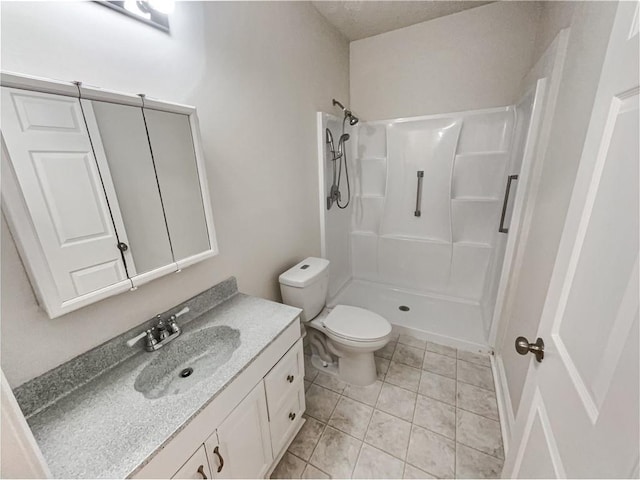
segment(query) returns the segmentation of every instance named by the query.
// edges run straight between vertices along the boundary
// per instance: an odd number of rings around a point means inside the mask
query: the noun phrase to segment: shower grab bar
[[[424,171],[417,171],[417,182],[416,205],[416,209],[414,212],[414,216],[419,217],[421,216],[421,206],[422,188],[422,184],[424,175]]]
[[[506,214],[507,207],[509,199],[511,186],[512,181],[518,179],[518,175],[509,175],[506,187],[506,190],[504,198],[499,229],[499,233],[508,233],[509,229],[504,227],[504,223]]]

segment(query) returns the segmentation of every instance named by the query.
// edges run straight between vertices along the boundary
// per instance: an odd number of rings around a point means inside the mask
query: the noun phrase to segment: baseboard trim
[[[491,354],[492,352],[491,348],[485,344],[476,343],[427,331],[421,330],[392,323],[392,334],[396,336],[402,334],[407,334],[419,339],[430,341],[454,348],[477,353]]]
[[[510,446],[512,429],[515,420],[508,388],[504,366],[501,355],[494,355],[490,357],[493,373],[498,410],[505,454],[506,456]]]

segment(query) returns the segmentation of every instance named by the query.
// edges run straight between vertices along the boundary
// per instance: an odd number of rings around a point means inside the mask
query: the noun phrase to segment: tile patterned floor
[[[503,462],[503,448],[492,374],[488,356],[471,353],[401,335],[375,354],[379,381],[368,387],[351,386],[313,368],[309,357],[305,355],[306,422],[273,473],[272,478],[498,478]]]

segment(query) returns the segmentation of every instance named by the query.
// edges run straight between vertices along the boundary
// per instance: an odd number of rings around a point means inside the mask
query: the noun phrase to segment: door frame
[[[532,138],[528,140],[522,163],[519,190],[522,194],[521,211],[513,210],[511,231],[507,243],[504,260],[489,337],[489,344],[493,346],[495,355],[491,357],[504,449],[506,454],[510,448],[511,436],[516,414],[512,406],[505,369],[500,351],[509,322],[511,308],[525,249],[529,234],[541,178],[564,66],[570,33],[570,27],[561,30],[522,81],[522,91],[526,92],[533,88],[540,80],[545,79],[545,92],[542,116],[537,132],[530,131]]]

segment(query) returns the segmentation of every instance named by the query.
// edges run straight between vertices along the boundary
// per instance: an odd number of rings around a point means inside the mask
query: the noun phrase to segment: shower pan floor
[[[328,303],[330,307],[340,304],[356,306],[370,310],[384,317],[401,333],[405,331],[418,337],[458,348],[476,351],[489,351],[484,331],[480,304],[470,302],[411,293],[384,285],[362,280],[350,280]]]

